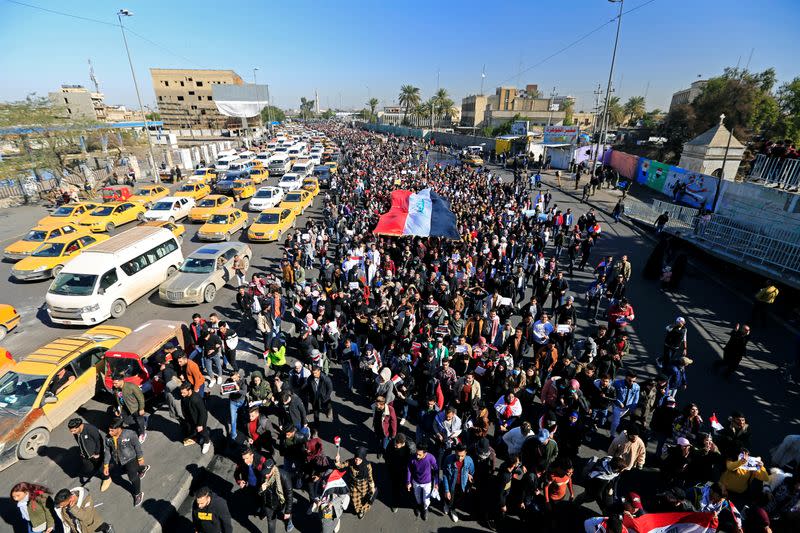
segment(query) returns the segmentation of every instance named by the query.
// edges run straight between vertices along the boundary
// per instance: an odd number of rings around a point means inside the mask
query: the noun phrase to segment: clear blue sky
[[[0,100],[17,100],[32,92],[44,94],[65,82],[90,86],[87,59],[91,58],[107,102],[135,106],[136,101],[119,28],[114,26],[117,8],[127,8],[135,14],[124,23],[143,37],[128,36],[145,105],[154,103],[148,68],[230,68],[252,82],[252,67],[259,67],[258,82],[270,84],[276,105],[297,108],[300,96],[312,97],[318,89],[321,107],[362,107],[370,95],[379,98],[382,106],[396,100],[400,85],[408,82],[421,88],[424,98],[436,89],[438,70],[440,83],[458,104],[463,96],[479,91],[482,65],[486,66],[485,92],[493,92],[495,86],[537,83],[545,94],[555,85],[558,93],[576,95],[579,109],[589,109],[598,81],[605,86],[616,25],[610,23],[576,45],[533,68],[539,62],[615,16],[616,5],[603,0],[487,2],[483,0],[390,2],[381,0],[292,1],[119,0],[118,5],[107,0],[20,0],[28,4],[104,21],[107,25],[58,15],[0,0]],[[752,50],[751,71],[775,66],[780,82],[799,76],[800,0],[766,0],[758,3],[726,0],[656,0],[624,16],[614,85],[621,99],[647,92],[648,108],[667,109],[671,93],[697,78],[717,75],[724,67],[747,62]],[[625,0],[626,12],[650,0]]]

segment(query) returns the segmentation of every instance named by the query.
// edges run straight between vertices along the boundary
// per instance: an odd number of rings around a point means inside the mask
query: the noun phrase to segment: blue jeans
[[[230,401],[229,405],[231,421],[230,426],[230,432],[229,437],[233,440],[235,440],[237,436],[237,420],[239,411],[243,405],[247,402],[243,399],[238,401]]]
[[[213,378],[216,376],[221,378],[223,374],[222,356],[219,352],[209,357],[203,357],[203,366],[204,370],[209,377]],[[212,368],[212,363],[217,371],[215,375]]]
[[[345,374],[347,378],[348,384],[348,388],[351,392],[354,387],[354,373],[350,362],[345,360],[342,364],[342,369]]]

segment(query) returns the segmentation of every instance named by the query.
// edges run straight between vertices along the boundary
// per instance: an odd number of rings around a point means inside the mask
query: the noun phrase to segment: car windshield
[[[31,230],[23,240],[27,241],[40,242],[44,241],[47,238],[48,232],[43,230]]]
[[[57,209],[57,210],[53,212],[51,216],[58,217],[65,217],[70,216],[75,208],[73,207],[66,206],[62,206]]]
[[[245,181],[238,180],[234,182],[234,187],[240,188],[245,187],[249,185],[249,182]]]
[[[258,191],[257,192],[255,196],[257,198],[272,198],[273,194],[273,191],[268,189],[266,190],[263,189]]]
[[[39,247],[32,255],[36,257],[59,257],[62,253],[66,243],[46,243]]]
[[[173,206],[173,202],[158,202],[150,209],[155,210],[164,210],[168,211],[171,210]]]
[[[205,176],[206,172],[206,170],[195,170],[194,175],[201,176]]]
[[[290,193],[286,195],[285,200],[285,201],[290,202],[298,202],[302,200],[302,195],[299,193]]]
[[[97,280],[97,275],[87,274],[81,274],[65,273],[61,272],[56,278],[48,291],[53,294],[85,296],[93,294],[93,289]]]
[[[262,224],[277,224],[279,220],[279,215],[276,213],[261,213],[255,223]]]
[[[126,377],[132,377],[137,375],[142,371],[138,359],[126,358],[120,358],[106,357],[107,367],[108,372],[107,375],[112,375],[120,374]]]
[[[100,207],[91,212],[91,216],[106,216],[110,215],[113,211],[113,207],[111,206],[103,206],[105,207]]]
[[[213,273],[215,262],[213,258],[198,258],[188,257],[179,269],[181,272],[188,273]]]
[[[217,205],[216,200],[217,199],[205,199],[198,204],[198,207],[202,207],[206,208],[210,207],[214,207]]]
[[[181,191],[187,192],[191,192],[195,191],[195,186],[191,184],[187,184],[183,186],[182,186],[180,190]]]
[[[44,385],[46,381],[46,376],[38,375],[23,374],[12,371],[8,371],[0,379],[0,410],[15,412],[27,412],[32,406],[40,390]]]
[[[281,180],[284,182],[295,182],[299,181],[299,177],[297,176],[286,176]]]
[[[152,192],[152,190],[148,189],[141,189],[136,192],[136,195],[145,196],[147,196],[151,194]]]
[[[223,214],[219,214],[213,216],[210,221],[211,224],[224,224],[228,222],[228,215]]]

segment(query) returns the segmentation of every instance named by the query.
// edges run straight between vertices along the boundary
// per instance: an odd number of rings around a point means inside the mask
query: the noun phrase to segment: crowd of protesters
[[[766,532],[777,523],[800,526],[800,477],[774,482],[760,458],[766,450],[751,450],[749,422],[738,412],[712,414],[679,399],[692,374],[687,335],[692,317],[678,317],[664,328],[663,352],[649,356],[660,373],[642,376],[630,367],[631,332],[646,309],[628,298],[628,286],[641,282],[624,249],[601,257],[592,250],[600,239],[609,239],[593,208],[579,214],[559,207],[522,166],[506,181],[491,169],[432,159],[429,144],[338,126],[321,126],[342,149],[339,171],[323,196],[323,216],[286,235],[279,271],[253,275],[237,292],[238,333],[260,349],[261,368],[248,373],[237,359],[237,332],[217,316],[194,316],[188,325],[193,347],[154,361],[157,378],[174,385],[166,391],[169,414],[181,422],[187,447],[197,443],[205,454],[211,448],[205,396],[224,391],[231,454],[237,462],[233,494],[215,494],[205,486],[195,492],[192,519],[197,532],[231,532],[230,499],[234,497],[275,531],[279,521],[291,532],[296,491],[304,491],[323,532],[338,531],[346,511],[366,520],[378,494],[395,514],[410,509],[419,520],[427,520],[433,506],[455,522],[463,518],[500,531],[516,520],[541,531],[569,531],[577,508],[591,509],[587,531],[622,532],[624,519],[649,513],[703,511],[716,513],[720,532]],[[119,408],[106,436],[80,418],[70,422],[88,478],[97,475],[107,485],[109,466],[120,466],[134,486],[135,504],[141,503],[140,479],[147,471],[141,450],[146,434],[136,397],[120,383]],[[449,200],[462,239],[381,236],[372,232],[381,214],[389,210],[392,190],[428,188]],[[89,496],[82,487],[51,494],[47,487],[20,482],[10,493],[35,531],[52,531],[54,510],[64,522],[78,520],[81,531],[109,531],[97,514],[83,518]],[[326,454],[320,429],[340,427],[334,392],[371,411],[371,439],[351,451],[353,457]],[[737,325],[731,334],[737,353],[744,352],[750,327]],[[607,450],[595,458],[579,453],[584,445]],[[593,282],[576,281],[575,270],[592,273]],[[590,335],[577,335],[579,320],[589,325]]]

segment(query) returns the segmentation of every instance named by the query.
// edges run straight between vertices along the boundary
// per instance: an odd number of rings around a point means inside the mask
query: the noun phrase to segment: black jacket
[[[308,378],[303,389],[305,395],[309,403],[313,406],[318,406],[331,400],[332,388],[332,381],[327,375],[321,372],[318,385],[315,390],[314,383],[315,378],[312,376]]]
[[[301,400],[296,394],[292,394],[290,404],[282,404],[282,419],[283,423],[291,423],[298,428],[303,427],[307,425],[306,410]]]
[[[97,427],[85,422],[83,430],[79,435],[74,435],[81,456],[88,459],[95,455],[103,456],[103,438]]]
[[[204,509],[199,509],[196,500],[193,504],[192,509],[192,522],[196,530],[200,533],[232,533],[232,527],[231,516],[226,503],[224,499],[216,495],[212,495],[210,503]]]
[[[198,394],[193,392],[190,396],[181,398],[181,405],[183,417],[190,426],[195,427],[206,427],[208,415],[206,407],[202,399]]]

